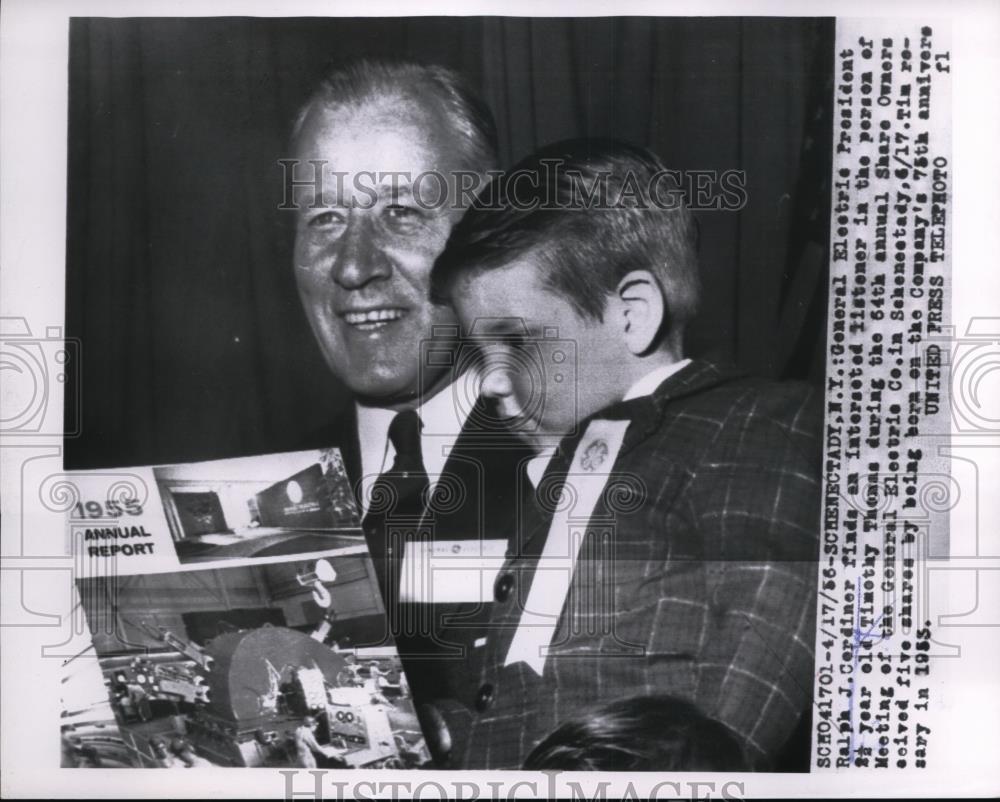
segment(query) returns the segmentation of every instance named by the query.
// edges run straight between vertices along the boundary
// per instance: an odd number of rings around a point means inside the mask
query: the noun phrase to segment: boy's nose
[[[482,380],[482,393],[488,397],[502,399],[510,396],[513,391],[513,385],[507,371],[500,367],[493,367],[484,374]]]

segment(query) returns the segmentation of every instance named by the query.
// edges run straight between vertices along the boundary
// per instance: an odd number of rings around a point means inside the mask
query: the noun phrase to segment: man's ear
[[[653,274],[647,270],[633,270],[622,278],[616,289],[616,297],[625,344],[631,353],[637,356],[645,355],[657,345],[666,311],[663,293],[659,283]]]

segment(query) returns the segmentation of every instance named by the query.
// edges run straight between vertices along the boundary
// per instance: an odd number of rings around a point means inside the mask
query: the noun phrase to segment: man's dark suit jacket
[[[439,483],[456,494],[455,500],[425,512],[419,527],[425,534],[423,539],[443,541],[480,540],[509,540],[515,527],[516,499],[524,494],[518,483],[525,481],[524,464],[531,455],[524,443],[504,429],[488,400],[478,400],[447,457]],[[477,676],[470,666],[476,652],[475,641],[483,637],[490,604],[396,605],[398,609],[386,612],[389,621],[410,620],[407,631],[399,629],[403,624],[389,624],[418,711],[430,700],[448,698],[471,702]],[[336,446],[340,448],[348,476],[357,495],[360,491],[362,474],[360,446],[353,404],[338,422],[310,436],[302,446],[312,448]],[[365,535],[372,555],[385,554],[385,532],[376,527],[367,529]],[[397,572],[377,570],[378,575]]]
[[[442,710],[450,732],[452,767],[517,769],[535,745],[560,724],[615,699],[665,693],[691,702],[739,736],[752,764],[776,755],[811,701],[814,665],[814,622],[820,510],[821,408],[815,393],[805,385],[742,378],[707,363],[693,362],[666,380],[651,396],[625,403],[631,422],[604,493],[590,518],[565,602],[541,678],[523,662],[503,667],[547,535],[549,518],[539,513],[523,527],[498,578],[487,645],[482,650],[477,697],[472,706],[448,704]],[[554,495],[550,486],[533,499],[543,507]],[[568,466],[575,444],[565,441]]]

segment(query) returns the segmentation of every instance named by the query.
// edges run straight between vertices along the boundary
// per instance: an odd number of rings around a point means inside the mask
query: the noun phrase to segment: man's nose
[[[390,277],[392,270],[392,263],[383,250],[373,221],[362,215],[352,215],[339,242],[331,272],[331,278],[338,284],[346,289],[359,289],[374,280]]]

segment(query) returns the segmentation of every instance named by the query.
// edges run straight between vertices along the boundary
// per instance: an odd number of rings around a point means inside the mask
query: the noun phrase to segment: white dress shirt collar
[[[633,384],[626,393],[622,400],[626,401],[631,400],[652,394],[666,379],[690,364],[691,359],[683,359],[674,363],[657,367],[647,373]]]

